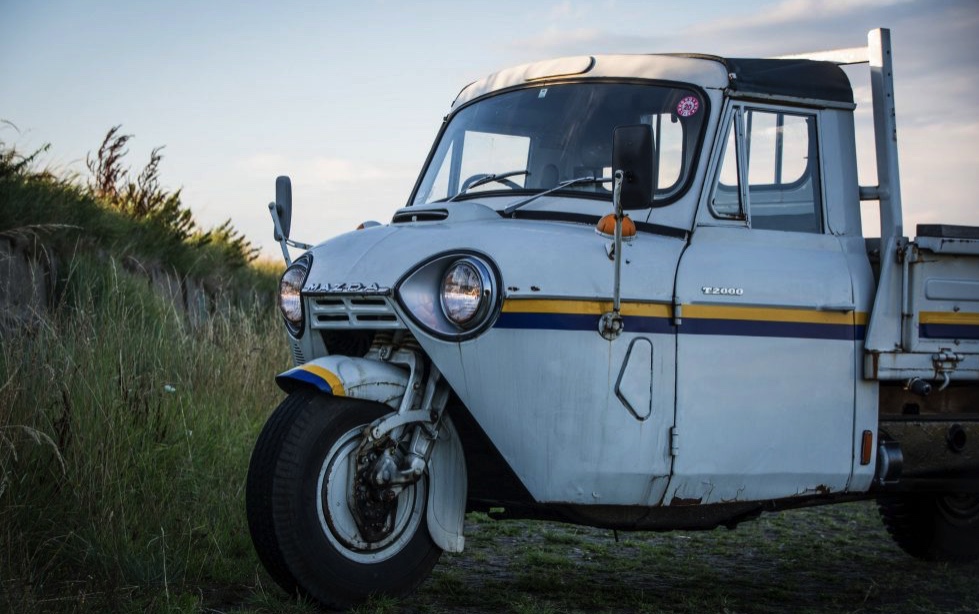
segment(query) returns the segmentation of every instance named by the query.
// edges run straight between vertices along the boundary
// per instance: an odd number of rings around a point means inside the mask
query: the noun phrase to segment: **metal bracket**
[[[603,313],[599,321],[598,330],[601,336],[607,340],[611,341],[620,336],[624,329],[624,322],[620,314],[615,311]]]
[[[932,360],[936,373],[936,377],[940,377],[942,380],[942,384],[938,387],[938,391],[942,391],[949,385],[950,381],[949,374],[955,371],[959,362],[963,361],[963,356],[950,351],[945,350],[933,355]]]

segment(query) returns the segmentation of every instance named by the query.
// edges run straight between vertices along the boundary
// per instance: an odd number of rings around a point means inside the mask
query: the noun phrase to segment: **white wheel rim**
[[[376,563],[387,559],[401,551],[419,528],[427,492],[427,483],[425,475],[414,485],[406,487],[398,497],[393,531],[379,542],[367,542],[361,536],[349,504],[348,495],[352,491],[355,472],[355,453],[360,443],[360,437],[363,430],[362,426],[350,430],[337,440],[326,456],[320,470],[316,486],[316,503],[321,530],[334,547],[344,556],[353,561],[363,563]]]

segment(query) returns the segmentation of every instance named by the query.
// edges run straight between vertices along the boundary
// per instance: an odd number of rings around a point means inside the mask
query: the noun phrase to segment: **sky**
[[[350,230],[365,220],[389,221],[394,211],[405,204],[441,122],[457,92],[468,83],[507,66],[553,57],[607,53],[700,52],[737,57],[764,57],[865,45],[868,29],[890,27],[894,46],[897,120],[905,228],[912,237],[916,223],[979,224],[979,0],[758,0],[724,1],[578,0],[410,1],[399,0],[242,2],[186,0],[0,0],[0,121],[0,141],[27,153],[49,142],[51,149],[41,161],[49,168],[86,178],[85,160],[113,125],[132,135],[127,160],[135,174],[145,165],[154,146],[164,146],[161,173],[163,188],[182,191],[182,201],[205,229],[228,220],[266,255],[276,256],[268,208],[277,174],[289,174],[293,181],[293,239],[315,243]],[[856,94],[861,184],[876,185],[867,69],[847,69]],[[879,234],[873,204],[864,204],[866,235]]]

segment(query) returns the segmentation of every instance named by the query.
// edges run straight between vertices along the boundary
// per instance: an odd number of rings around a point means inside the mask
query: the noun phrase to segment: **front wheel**
[[[889,495],[878,498],[878,510],[888,531],[899,546],[906,552],[917,558],[933,561],[968,562],[979,559],[979,494],[941,494],[937,495]]]
[[[290,395],[272,414],[259,436],[250,463],[246,491],[246,507],[250,531],[258,556],[274,580],[288,592],[297,593],[329,607],[348,608],[375,594],[398,596],[411,592],[424,580],[442,553],[429,536],[426,518],[427,480],[425,476],[384,503],[374,504],[364,497],[365,485],[356,458],[364,427],[391,410],[386,406],[371,402],[302,391]]]

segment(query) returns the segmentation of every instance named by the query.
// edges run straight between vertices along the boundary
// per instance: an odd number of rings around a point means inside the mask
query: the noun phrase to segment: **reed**
[[[154,295],[144,281],[124,271],[117,262],[79,256],[71,263],[68,285],[73,290],[59,310],[35,329],[3,332],[0,363],[0,509],[0,604],[19,612],[72,610],[83,600],[94,610],[199,603],[201,588],[253,577],[257,568],[242,511],[244,478],[251,446],[268,412],[280,399],[272,376],[289,365],[281,330],[269,312],[234,308],[192,328],[183,316]]]

